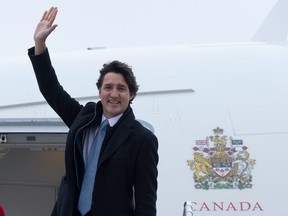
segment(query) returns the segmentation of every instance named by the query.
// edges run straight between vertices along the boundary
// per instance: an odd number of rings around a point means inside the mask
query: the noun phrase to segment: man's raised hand
[[[35,30],[34,36],[35,46],[35,55],[40,54],[45,51],[46,47],[46,45],[45,43],[47,38],[50,34],[57,26],[56,24],[53,24],[55,19],[57,15],[58,10],[57,7],[52,7],[48,10],[50,11],[45,11],[42,17]]]

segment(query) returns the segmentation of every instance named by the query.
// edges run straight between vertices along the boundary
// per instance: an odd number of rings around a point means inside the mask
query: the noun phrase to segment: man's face
[[[127,108],[129,104],[129,102],[132,98],[134,96],[130,94],[129,88],[122,74],[113,72],[109,72],[104,76],[103,83],[99,91],[99,96],[101,100],[102,106],[103,104],[103,113],[106,118],[110,118],[118,115],[124,112]]]

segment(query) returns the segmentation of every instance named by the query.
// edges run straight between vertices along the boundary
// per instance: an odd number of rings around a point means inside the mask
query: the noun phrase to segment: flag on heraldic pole
[[[243,140],[232,140],[232,145],[243,145]]]
[[[196,145],[206,145],[206,140],[196,140]]]

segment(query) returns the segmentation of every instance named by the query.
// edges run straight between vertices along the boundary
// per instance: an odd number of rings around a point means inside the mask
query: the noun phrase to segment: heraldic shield
[[[229,140],[223,133],[224,130],[219,128],[214,129],[214,136],[207,136],[205,140],[196,140],[196,146],[193,147],[194,153],[194,160],[188,160],[187,162],[191,170],[195,172],[193,176],[195,183],[195,188],[198,189],[241,189],[252,188],[252,177],[251,172],[253,169],[255,164],[255,160],[250,158],[248,151],[247,152],[248,147],[243,145],[243,140],[235,140],[230,136]]]

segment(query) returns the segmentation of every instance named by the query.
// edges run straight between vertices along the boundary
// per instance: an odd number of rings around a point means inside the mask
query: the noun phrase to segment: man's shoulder
[[[92,102],[87,102],[82,108],[79,114],[83,115],[92,114],[94,115],[96,111],[97,112],[102,112],[97,108],[97,106],[98,108],[97,103],[90,101]]]
[[[154,130],[152,126],[151,128],[151,125],[146,124],[146,122],[136,119],[134,121],[134,128],[136,132],[140,135],[141,134],[147,136],[155,136],[154,134]]]
[[[95,109],[96,103],[91,101],[90,101],[86,103],[84,107],[86,109],[91,109],[91,108]]]

